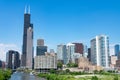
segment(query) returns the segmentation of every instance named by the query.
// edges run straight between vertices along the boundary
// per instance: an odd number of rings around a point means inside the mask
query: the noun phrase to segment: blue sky
[[[47,47],[56,49],[56,45],[61,43],[76,42],[82,42],[88,45],[89,47],[90,43],[90,40],[96,36],[97,35],[101,34],[105,34],[109,36],[111,45],[112,44],[116,43],[120,43],[120,36],[119,38],[120,30],[120,1],[118,0],[0,0],[0,43],[3,44],[15,44],[19,49],[21,52],[22,43],[23,29],[24,11],[25,5],[30,5],[31,9],[31,21],[34,25],[34,48],[36,45],[36,39],[41,38],[45,39],[45,43],[49,46]]]

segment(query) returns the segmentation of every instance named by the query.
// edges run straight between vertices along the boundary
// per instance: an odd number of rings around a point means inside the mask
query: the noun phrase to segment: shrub
[[[52,69],[50,69],[50,73],[56,73],[56,70]]]
[[[118,80],[118,77],[117,74],[114,78],[114,80]]]
[[[98,77],[97,76],[93,76],[91,80],[98,80]]]
[[[66,69],[66,73],[70,73],[70,70],[68,69]]]
[[[92,71],[96,74],[98,74],[100,72],[96,70]]]
[[[0,69],[0,80],[7,80],[11,77],[12,71],[10,70],[4,70]]]

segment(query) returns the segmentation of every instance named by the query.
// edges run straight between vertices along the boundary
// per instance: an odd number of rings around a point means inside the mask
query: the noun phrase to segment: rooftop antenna
[[[26,10],[27,6],[25,6],[25,10],[24,12],[26,15],[27,12],[27,8]]]
[[[28,14],[30,14],[30,4],[28,7]]]

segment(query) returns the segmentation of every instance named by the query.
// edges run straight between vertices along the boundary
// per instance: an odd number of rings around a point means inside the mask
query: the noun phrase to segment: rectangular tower
[[[17,51],[11,50],[9,50],[6,54],[6,58],[7,68],[12,69],[13,69],[13,70],[18,68],[19,66],[20,68],[20,55]]]
[[[120,51],[119,44],[117,44],[114,46],[115,56],[117,56],[117,59],[120,59],[119,56]]]
[[[62,44],[58,45],[57,46],[57,58],[59,62],[60,60],[63,64],[67,64],[67,52],[66,45]]]
[[[45,55],[45,52],[47,52],[47,46],[44,46],[44,39],[38,39],[37,42],[36,52],[36,56]]]
[[[108,68],[110,63],[109,58],[109,38],[105,35],[98,35],[100,36],[96,36],[96,38],[92,39],[91,42],[91,59],[92,63],[97,65],[98,66],[102,66],[106,68]]]
[[[26,8],[25,10],[24,19],[24,27],[23,40],[22,54],[22,59],[21,66],[25,68],[32,69],[33,67],[33,24],[30,23],[30,8]]]

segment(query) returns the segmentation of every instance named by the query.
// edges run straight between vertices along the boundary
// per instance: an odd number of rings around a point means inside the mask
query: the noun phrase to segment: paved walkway
[[[80,75],[74,76],[75,78],[86,77],[98,76],[101,76],[99,75],[89,74],[91,75],[87,74],[89,75]]]

